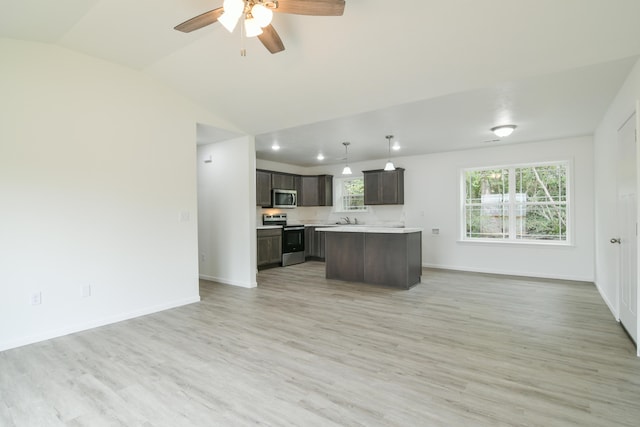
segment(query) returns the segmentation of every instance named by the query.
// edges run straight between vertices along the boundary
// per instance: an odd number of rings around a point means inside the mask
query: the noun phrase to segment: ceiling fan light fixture
[[[490,129],[496,136],[501,137],[506,137],[512,134],[515,129],[516,129],[516,125],[500,125],[502,126],[497,126]]]
[[[239,16],[235,17],[225,12],[218,18],[218,22],[229,32],[232,33],[234,30],[239,20]]]
[[[223,9],[225,13],[230,15],[230,17],[240,17],[244,13],[245,5],[244,0],[224,0],[223,5]]]
[[[245,33],[246,37],[255,37],[262,34],[263,32],[262,28],[260,26],[257,22],[253,17],[247,16],[247,17],[244,22],[245,28]]]
[[[251,14],[256,21],[260,27],[264,27],[268,26],[271,22],[273,17],[273,11],[270,9],[259,3],[253,6],[251,10]]]

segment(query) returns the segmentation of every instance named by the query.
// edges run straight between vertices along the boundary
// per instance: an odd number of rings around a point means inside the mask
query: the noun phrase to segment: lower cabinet
[[[261,229],[257,230],[257,268],[280,265],[282,257],[282,229],[278,228],[276,229]]]
[[[305,229],[305,258],[309,259],[325,261],[325,232],[319,232],[315,231],[317,227],[311,226],[306,226]]]

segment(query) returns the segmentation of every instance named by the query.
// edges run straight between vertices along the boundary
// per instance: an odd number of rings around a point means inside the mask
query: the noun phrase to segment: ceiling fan
[[[192,18],[174,27],[175,30],[188,33],[219,21],[231,33],[241,18],[244,16],[242,30],[245,37],[252,37],[257,36],[264,46],[273,54],[285,50],[284,46],[277,32],[270,23],[274,12],[316,16],[340,16],[344,14],[345,0],[224,0],[223,6]],[[243,48],[240,55],[246,55]]]

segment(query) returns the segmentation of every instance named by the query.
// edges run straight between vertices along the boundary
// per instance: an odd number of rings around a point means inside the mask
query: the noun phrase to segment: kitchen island
[[[396,228],[357,226],[341,226],[337,227],[317,228],[316,231],[326,232],[325,248],[326,278],[380,285],[404,289],[408,289],[420,282],[422,265],[421,248],[421,238],[422,230],[418,228]]]

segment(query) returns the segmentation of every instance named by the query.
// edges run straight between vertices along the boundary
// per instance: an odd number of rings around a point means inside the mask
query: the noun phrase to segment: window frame
[[[362,209],[355,209],[345,210],[344,208],[342,191],[344,187],[344,182],[351,181],[357,179],[363,180],[363,186],[364,184],[364,175],[358,175],[360,176],[353,175],[355,176],[348,176],[334,177],[333,190],[334,188],[334,212],[339,213],[349,213],[368,212],[368,206],[363,205]],[[364,204],[364,191],[363,193],[363,202]]]
[[[560,160],[520,163],[467,167],[460,169],[459,178],[459,234],[458,242],[497,245],[528,245],[563,246],[574,246],[573,226],[574,222],[573,207],[573,159],[568,159]],[[565,240],[528,239],[516,237],[517,233],[513,225],[516,220],[513,214],[517,208],[517,200],[515,196],[516,187],[515,182],[517,169],[548,166],[556,165],[564,165],[566,171],[565,184],[566,193],[565,198],[566,225]],[[508,212],[509,232],[507,238],[494,238],[472,237],[467,236],[466,174],[472,171],[492,170],[494,169],[505,169],[509,171],[510,182],[509,187],[509,203],[507,207]]]

